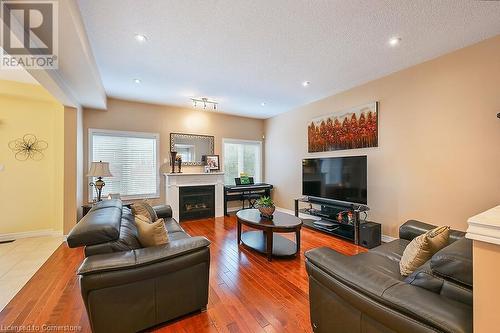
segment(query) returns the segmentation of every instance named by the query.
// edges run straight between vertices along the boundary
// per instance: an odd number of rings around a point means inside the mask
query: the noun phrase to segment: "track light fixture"
[[[210,106],[214,109],[212,110],[217,110],[218,102],[217,102],[213,100],[209,100],[208,98],[204,97],[200,98],[191,98],[192,103],[194,108],[197,108],[198,104],[199,103],[203,105],[203,109],[206,110],[208,105],[209,106]]]

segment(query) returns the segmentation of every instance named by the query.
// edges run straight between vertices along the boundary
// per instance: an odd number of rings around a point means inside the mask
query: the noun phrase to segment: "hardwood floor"
[[[162,332],[311,332],[309,317],[308,290],[308,282],[304,259],[304,252],[313,248],[326,246],[346,255],[353,255],[367,250],[344,241],[304,228],[302,230],[301,256],[291,259],[274,259],[269,263],[265,256],[236,245],[236,223],[235,216],[230,217],[186,222],[181,224],[189,234],[206,236],[211,242],[211,257],[209,302],[207,312],[192,314],[155,328],[151,331]],[[62,332],[70,329],[64,325],[81,326],[80,332],[90,332],[88,320],[80,294],[78,282],[75,273],[83,259],[83,249],[69,249],[64,242],[24,287],[0,313],[0,323],[4,328],[9,326],[46,325],[55,325]],[[292,233],[286,237],[293,237]]]

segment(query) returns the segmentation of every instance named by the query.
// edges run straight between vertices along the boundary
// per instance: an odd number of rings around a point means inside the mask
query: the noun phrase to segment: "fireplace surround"
[[[165,173],[165,192],[166,204],[171,206],[174,218],[179,221],[190,219],[206,218],[202,211],[211,213],[211,216],[219,217],[223,216],[224,205],[223,204],[224,172],[215,172],[213,173]],[[205,207],[203,207],[203,203],[198,202],[198,207],[195,202],[187,202],[185,197],[181,203],[181,197],[188,192],[188,198],[195,199],[197,195],[189,192],[193,191],[193,188],[201,188],[206,191],[208,185],[213,189],[213,213]],[[181,211],[187,208],[190,208],[190,216],[181,216]],[[207,194],[203,194],[203,199],[207,198]]]

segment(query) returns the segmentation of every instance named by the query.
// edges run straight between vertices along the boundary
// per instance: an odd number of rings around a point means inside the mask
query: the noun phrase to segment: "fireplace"
[[[224,213],[224,172],[200,173],[184,173],[168,173],[164,174],[165,180],[165,203],[171,206],[173,218],[179,221],[181,220],[180,215],[181,206],[180,199],[181,195],[180,192],[182,188],[197,187],[204,187],[209,186],[215,189],[214,199],[215,213],[212,213],[211,216],[222,217]]]
[[[179,220],[182,221],[215,217],[215,185],[205,185],[203,186],[183,186],[179,188]]]

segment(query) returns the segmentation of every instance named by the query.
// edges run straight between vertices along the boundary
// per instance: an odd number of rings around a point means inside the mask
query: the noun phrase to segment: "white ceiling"
[[[448,0],[272,0],[148,0],[77,0],[106,92],[109,96],[131,100],[189,106],[189,96],[208,97],[220,101],[220,112],[260,118],[266,118],[289,110],[482,40],[500,33],[500,1]],[[402,37],[402,43],[396,48],[389,47],[387,41],[392,36]],[[133,39],[136,33],[147,35],[148,41],[142,44]],[[312,84],[305,88],[300,84],[307,79]],[[138,77],[143,83],[133,83]]]

